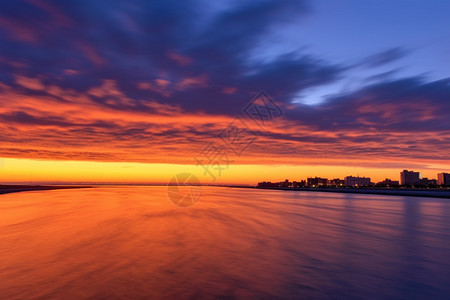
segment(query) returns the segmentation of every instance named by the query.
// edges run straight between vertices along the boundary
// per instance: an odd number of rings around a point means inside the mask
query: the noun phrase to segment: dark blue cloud
[[[306,88],[331,82],[343,71],[342,67],[304,55],[283,55],[270,62],[260,62],[252,60],[249,54],[255,49],[273,27],[289,20],[301,18],[308,13],[308,4],[304,1],[281,0],[275,1],[248,1],[223,9],[205,6],[199,1],[47,1],[44,5],[37,1],[1,2],[0,7],[0,16],[3,20],[0,56],[3,60],[17,63],[23,66],[3,68],[0,76],[10,85],[15,74],[38,78],[47,86],[52,85],[83,92],[101,84],[103,79],[111,79],[116,81],[121,92],[138,102],[134,108],[143,109],[138,103],[146,99],[179,106],[188,111],[236,114],[244,103],[248,101],[253,93],[261,89],[266,90],[288,103],[291,96]],[[171,97],[163,96],[159,91],[138,89],[140,82],[151,82],[162,77],[170,82]],[[181,89],[175,87],[187,78],[198,78],[203,76],[208,84]],[[182,64],[171,56],[172,53],[190,60],[189,64]],[[236,95],[223,94],[223,87],[231,87],[237,90]],[[131,109],[122,106],[117,109]]]
[[[364,66],[375,68],[373,67],[378,67],[394,62],[403,58],[409,54],[411,52],[406,49],[402,47],[395,47],[386,50],[379,53],[377,53],[365,58],[362,62],[362,65],[366,65]]]
[[[95,101],[109,108],[128,111],[153,111],[145,102],[157,102],[181,107],[185,112],[237,115],[255,92],[264,89],[286,108],[298,94],[310,88],[330,84],[345,76],[349,67],[300,52],[276,55],[270,60],[257,60],[251,55],[261,44],[273,28],[282,26],[288,21],[302,18],[311,13],[307,1],[284,0],[246,1],[219,8],[201,1],[123,1],[17,1],[0,2],[0,81],[26,95],[44,95],[46,91],[29,90],[15,83],[14,77],[20,75],[39,79],[45,86],[56,86],[82,93],[101,85],[105,79],[115,80],[119,91],[134,101],[133,105],[109,101],[113,96],[89,96]],[[289,107],[284,117],[320,129],[332,130],[373,127],[389,130],[442,130],[450,128],[445,112],[449,109],[448,101],[450,93],[448,81],[427,82],[424,78],[391,79],[392,73],[384,73],[373,79],[379,82],[348,94],[330,97],[325,103],[314,106],[298,105]],[[362,64],[369,67],[378,67],[397,61],[410,53],[405,48],[395,47],[365,58]],[[139,88],[140,83],[151,83],[154,87],[156,78],[170,81],[165,94],[156,88]],[[185,79],[205,81],[184,87],[180,85]],[[386,109],[395,110],[396,115],[386,121]],[[426,113],[433,113],[433,118],[427,118]],[[224,93],[225,86],[233,93]],[[431,111],[423,112],[428,107]]]
[[[413,77],[393,80],[376,83],[347,94],[329,97],[325,103],[313,106],[300,105],[296,108],[286,112],[286,117],[311,126],[319,130],[339,131],[357,129],[363,130],[376,129],[379,133],[386,132],[441,132],[450,130],[450,120],[447,113],[450,109],[450,78],[432,82],[428,82],[424,77]]]

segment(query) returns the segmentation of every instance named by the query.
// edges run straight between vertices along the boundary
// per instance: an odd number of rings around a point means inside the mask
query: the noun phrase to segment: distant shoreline
[[[92,188],[92,186],[72,186],[68,185],[62,186],[64,185],[58,186],[49,186],[41,185],[43,186],[38,185],[32,186],[34,185],[0,185],[0,194],[4,194],[22,192],[31,191],[48,190],[65,189],[86,188]]]
[[[322,192],[347,193],[362,194],[388,195],[395,196],[427,197],[435,198],[439,198],[450,199],[450,189],[414,189],[410,188],[406,189],[398,188],[337,188],[300,188],[278,187],[253,187],[256,189],[282,190],[285,191],[299,191]]]
[[[431,189],[409,188],[372,188],[368,187],[352,188],[318,188],[300,187],[296,188],[290,187],[265,187],[251,186],[229,185],[204,185],[207,186],[212,186],[234,188],[247,188],[265,190],[297,191],[318,192],[342,193],[365,194],[399,196],[424,197],[450,199],[450,189]],[[66,189],[88,188],[92,188],[95,186],[79,185],[0,185],[0,195],[3,194],[32,191]]]

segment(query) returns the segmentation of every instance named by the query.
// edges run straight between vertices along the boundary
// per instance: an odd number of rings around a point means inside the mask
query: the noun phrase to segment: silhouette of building
[[[421,178],[419,181],[418,185],[423,186],[436,186],[437,184],[437,180],[435,179]]]
[[[265,182],[264,180],[263,182],[259,182],[258,185],[258,187],[279,187],[279,183]]]
[[[378,186],[386,187],[399,186],[399,181],[394,181],[390,179],[386,178],[386,179],[382,181],[377,183],[377,187]]]
[[[443,185],[450,186],[450,174],[448,173],[439,173],[438,175],[437,184],[439,185]]]
[[[292,186],[295,187],[306,187],[307,184],[305,180],[300,180],[302,181],[297,182],[299,181],[293,181]]]
[[[339,187],[344,186],[345,182],[345,180],[337,178],[335,179],[328,180],[328,181],[327,185],[331,187]]]
[[[292,182],[291,182],[287,179],[284,180],[286,181],[280,182],[280,187],[292,187]]]
[[[400,173],[401,185],[411,185],[420,184],[420,173],[418,172],[404,170]]]
[[[356,176],[358,177],[350,176],[346,176],[344,180],[344,185],[349,187],[364,186],[368,186],[372,185],[371,179],[368,177],[362,177]]]
[[[307,178],[307,186],[310,187],[323,187],[327,185],[328,179],[324,178],[316,177],[312,178]]]

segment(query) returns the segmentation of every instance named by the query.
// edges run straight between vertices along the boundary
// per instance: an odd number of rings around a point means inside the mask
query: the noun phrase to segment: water
[[[389,196],[240,189],[205,187],[198,203],[192,208],[179,208],[168,201],[165,187],[109,187],[105,188],[43,191],[0,195],[0,299],[232,299],[381,299],[450,299],[450,200]]]

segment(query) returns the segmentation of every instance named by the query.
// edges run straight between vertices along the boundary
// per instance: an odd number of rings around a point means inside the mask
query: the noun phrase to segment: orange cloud
[[[138,88],[142,90],[147,90],[155,92],[165,97],[169,97],[171,96],[171,92],[170,91],[166,89],[166,86],[171,83],[167,81],[162,79],[161,80],[157,79],[155,82],[157,83],[155,84],[154,84],[150,82],[142,82],[138,83]]]
[[[156,84],[161,87],[165,88],[166,87],[170,84],[170,81],[164,79],[158,78],[159,79],[155,79]]]
[[[357,126],[343,130],[324,130],[281,117],[260,127],[249,120],[245,120],[249,129],[256,133],[257,139],[238,158],[218,136],[235,119],[230,116],[188,112],[177,106],[149,100],[139,102],[128,97],[118,88],[118,83],[113,80],[104,80],[102,84],[82,93],[56,86],[44,86],[39,79],[18,76],[15,81],[22,86],[39,93],[32,95],[25,95],[4,84],[0,84],[2,91],[0,95],[0,127],[3,137],[0,147],[0,157],[58,160],[71,160],[105,162],[167,163],[195,165],[195,159],[209,142],[216,143],[226,151],[235,165],[260,165],[319,166],[359,168],[400,169],[404,166],[418,166],[426,170],[437,164],[448,165],[448,155],[445,149],[436,146],[450,139],[450,132],[422,132],[417,136],[400,130],[378,128],[369,129]],[[165,81],[140,83],[139,88],[163,91],[164,86],[171,86]],[[360,114],[369,114],[373,111],[363,107]]]
[[[45,87],[38,78],[30,78],[22,76],[16,76],[16,82],[20,85],[28,89],[35,90],[43,90],[46,88]]]

